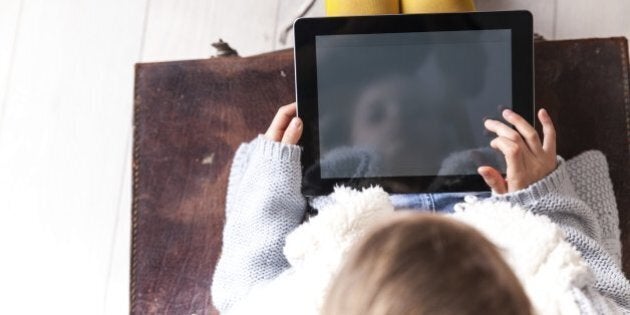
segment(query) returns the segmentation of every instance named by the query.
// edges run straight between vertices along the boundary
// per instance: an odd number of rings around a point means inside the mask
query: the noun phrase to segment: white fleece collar
[[[273,314],[318,314],[323,304],[330,283],[350,248],[367,229],[392,214],[394,210],[387,193],[377,186],[359,191],[344,187],[337,187],[327,203],[319,210],[319,214],[300,226],[287,237],[284,253],[292,267],[275,280],[252,291],[250,295],[232,314],[245,314],[258,313],[269,308]],[[572,291],[593,282],[593,277],[577,251],[564,240],[561,230],[545,216],[539,216],[507,203],[493,203],[468,199],[452,217],[476,228],[500,249],[505,259],[521,282],[533,305],[537,314],[580,314]]]
[[[511,266],[524,288],[538,314],[580,314],[572,292],[572,288],[581,288],[594,281],[589,269],[576,250],[564,240],[562,231],[545,216],[535,215],[517,206],[513,206],[508,203],[492,203],[468,198],[466,202],[451,216],[476,228],[500,249],[507,263]],[[290,234],[287,240],[284,252],[291,265],[297,268],[307,270],[329,281],[352,244],[372,225],[380,221],[394,211],[388,196],[381,188],[369,188],[360,192],[346,187],[338,187],[330,197],[333,202],[320,210],[319,214]]]
[[[538,314],[580,314],[572,289],[585,287],[589,284],[594,283],[594,278],[588,267],[577,250],[564,240],[563,234],[559,227],[546,216],[536,215],[518,206],[513,206],[506,202],[494,203],[484,201],[468,200],[451,216],[474,227],[499,248],[504,258],[519,279]]]

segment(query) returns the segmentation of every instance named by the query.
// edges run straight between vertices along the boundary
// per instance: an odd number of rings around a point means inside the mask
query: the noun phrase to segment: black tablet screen
[[[317,93],[318,103],[321,178],[384,177],[476,174],[476,167],[467,168],[466,165],[489,164],[502,169],[501,158],[497,152],[488,148],[491,137],[484,131],[483,122],[485,117],[499,118],[501,109],[512,107],[511,29],[490,30],[336,35],[316,36]]]

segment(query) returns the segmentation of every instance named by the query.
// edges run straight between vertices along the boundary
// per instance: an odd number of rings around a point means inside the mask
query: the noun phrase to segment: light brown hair
[[[471,314],[531,314],[531,305],[520,283],[495,246],[472,227],[449,218],[434,214],[406,213],[399,212],[388,222],[374,229],[354,247],[331,286],[322,313],[329,315],[433,314],[450,315]]]

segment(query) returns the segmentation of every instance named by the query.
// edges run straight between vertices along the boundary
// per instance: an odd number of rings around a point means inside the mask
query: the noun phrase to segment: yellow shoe
[[[452,12],[464,12],[475,11],[475,6],[473,0],[401,0],[400,3],[402,13],[429,13]]]
[[[365,15],[390,14],[396,14],[400,13],[399,0],[326,0],[326,15],[331,16]]]

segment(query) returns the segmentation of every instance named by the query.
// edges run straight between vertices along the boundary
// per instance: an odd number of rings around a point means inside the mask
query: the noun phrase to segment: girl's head
[[[413,213],[398,213],[393,219],[373,230],[354,248],[332,284],[322,314],[366,315],[379,314],[531,314],[531,305],[520,283],[495,246],[473,228],[449,218],[437,215]]]

